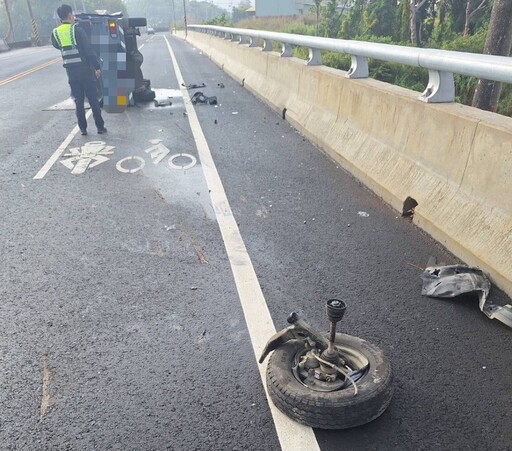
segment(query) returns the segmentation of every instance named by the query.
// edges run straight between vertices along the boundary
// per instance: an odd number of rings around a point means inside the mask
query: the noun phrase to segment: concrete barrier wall
[[[325,67],[306,67],[304,61],[294,58],[283,58],[277,53],[267,52],[209,35],[190,31],[188,40],[252,92],[280,113],[286,108],[286,120],[394,207],[401,211],[403,201],[409,195],[419,202],[414,220],[417,224],[468,264],[481,267],[496,284],[512,296],[512,119],[458,104],[428,104],[418,100],[418,93],[371,79],[348,80],[344,72]]]
[[[11,50],[7,44],[4,39],[0,39],[0,52],[3,52]]]

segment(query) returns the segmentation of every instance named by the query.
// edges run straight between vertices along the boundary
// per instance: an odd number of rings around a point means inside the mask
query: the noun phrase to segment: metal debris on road
[[[155,99],[154,102],[155,107],[158,107],[171,106],[172,104],[171,98],[166,98],[168,99]]]
[[[428,297],[445,298],[452,298],[464,294],[477,294],[479,298],[479,309],[489,318],[498,320],[512,328],[512,305],[499,306],[489,303],[487,299],[491,286],[490,282],[484,274],[482,270],[464,265],[451,265],[437,264],[435,257],[430,257],[427,267],[422,274],[423,285],[421,294]]]
[[[367,212],[361,211],[359,211],[358,214],[360,217],[368,217],[370,216]]]
[[[200,84],[192,84],[186,85],[183,83],[182,82],[182,86],[186,87],[188,89],[196,89],[206,87],[205,83],[204,82],[199,85]]]
[[[191,100],[192,104],[196,105],[197,104],[204,104],[217,105],[217,98],[216,96],[212,96],[210,97],[206,96],[201,92],[197,92],[192,96]]]

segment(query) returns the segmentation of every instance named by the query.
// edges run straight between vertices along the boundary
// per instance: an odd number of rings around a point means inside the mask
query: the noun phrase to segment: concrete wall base
[[[0,52],[3,52],[11,50],[7,44],[4,39],[0,39]]]
[[[427,104],[418,100],[418,93],[371,79],[349,80],[344,72],[323,66],[307,67],[304,61],[294,58],[283,58],[275,52],[267,52],[189,30],[188,40],[249,90],[280,113],[286,108],[286,119],[296,128],[391,205],[401,211],[403,202],[408,195],[419,202],[414,222],[467,263],[482,268],[496,284],[512,297],[512,119],[458,104]]]

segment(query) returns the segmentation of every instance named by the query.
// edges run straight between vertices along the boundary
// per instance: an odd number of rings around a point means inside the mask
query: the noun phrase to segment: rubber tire
[[[368,423],[380,416],[386,409],[390,402],[393,394],[393,376],[390,362],[386,356],[379,348],[360,338],[344,334],[336,334],[336,343],[345,347],[352,348],[364,354],[369,362],[369,369],[366,375],[357,382],[359,393],[355,397],[353,387],[333,392],[319,392],[306,387],[297,380],[292,372],[292,362],[297,352],[303,349],[304,342],[300,340],[292,340],[275,350],[271,356],[267,368],[267,388],[271,399],[278,409],[298,422],[314,428],[325,429],[347,429]]]

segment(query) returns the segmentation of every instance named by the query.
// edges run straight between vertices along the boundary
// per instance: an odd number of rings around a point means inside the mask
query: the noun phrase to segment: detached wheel
[[[392,382],[393,378],[391,367],[388,359],[382,351],[370,343],[360,338],[344,334],[336,334],[335,345],[347,362],[355,371],[369,363],[367,369],[358,373],[356,379],[358,393],[355,397],[353,384],[346,383],[334,391],[323,391],[314,385],[314,379],[303,379],[297,371],[297,365],[305,349],[303,340],[292,340],[275,350],[269,360],[267,371],[267,388],[274,404],[283,412],[298,422],[315,428],[326,429],[344,429],[359,426],[370,422],[380,416],[390,403],[393,392]]]

